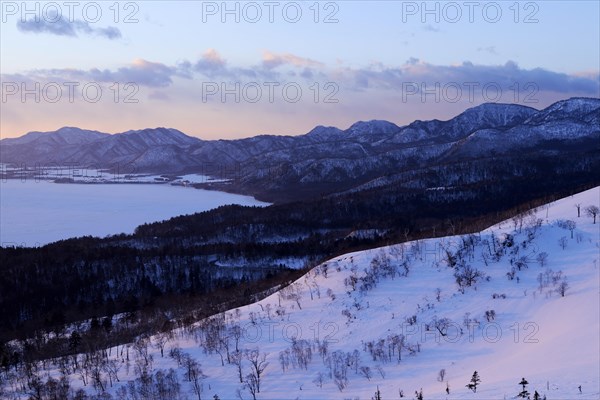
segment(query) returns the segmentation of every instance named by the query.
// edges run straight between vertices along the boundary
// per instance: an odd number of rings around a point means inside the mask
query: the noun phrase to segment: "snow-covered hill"
[[[63,127],[53,132],[37,132],[39,131],[30,132],[18,138],[10,138],[2,139],[2,145],[22,145],[34,142],[38,146],[46,145],[51,146],[80,145],[98,140],[109,136],[109,134],[91,130],[85,130],[74,127]]]
[[[600,397],[600,276],[599,272],[600,222],[585,214],[585,207],[600,204],[600,186],[495,225],[478,234],[423,240],[343,255],[319,265],[297,281],[254,304],[223,313],[185,328],[139,340],[134,344],[79,356],[78,368],[63,368],[73,387],[82,387],[90,394],[106,391],[116,398],[178,398],[174,377],[178,379],[180,398],[253,399],[253,390],[257,399],[371,399],[379,388],[381,399],[415,398],[415,391],[422,391],[424,399],[513,399],[522,389],[521,378],[528,380],[526,388],[532,399],[535,391],[549,399],[596,399]],[[474,391],[466,387],[476,370],[481,380]],[[58,380],[60,368],[47,366]],[[262,370],[257,383],[256,369]]]

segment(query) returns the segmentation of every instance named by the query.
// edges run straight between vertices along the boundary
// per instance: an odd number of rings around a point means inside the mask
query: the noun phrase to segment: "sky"
[[[516,103],[540,109],[562,99],[578,96],[600,97],[600,3],[596,1],[417,1],[204,1],[42,2],[0,1],[0,138],[17,137],[31,131],[52,131],[66,125],[112,133],[158,126],[174,128],[204,139],[228,139],[265,134],[294,135],[306,133],[318,125],[346,128],[358,120],[385,119],[402,126],[418,119],[448,119],[466,109],[485,102]]]

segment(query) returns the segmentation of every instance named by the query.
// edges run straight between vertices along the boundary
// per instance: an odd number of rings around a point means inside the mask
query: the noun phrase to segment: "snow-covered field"
[[[166,184],[58,184],[42,180],[28,179],[24,181],[18,180],[0,180],[0,243],[30,246],[42,245],[57,240],[86,235],[103,237],[110,234],[131,233],[140,224],[158,221],[181,215],[204,211],[226,204],[257,205],[266,205],[250,197],[214,191],[201,190]]]
[[[584,206],[600,204],[599,187],[539,208],[535,214],[509,220],[474,235],[424,240],[343,255],[318,266],[289,287],[255,303],[199,323],[193,329],[177,330],[164,346],[164,358],[158,349],[158,335],[128,348],[129,361],[125,360],[123,348],[111,349],[109,358],[119,364],[118,381],[109,387],[107,374],[102,372],[103,387],[117,398],[126,398],[135,385],[126,383],[145,371],[151,375],[171,368],[175,369],[184,398],[200,398],[194,393],[189,360],[199,363],[203,375],[196,374],[203,398],[250,399],[252,350],[268,363],[260,377],[260,393],[256,393],[256,399],[372,399],[378,387],[383,399],[415,398],[415,391],[422,391],[424,399],[514,399],[523,388],[518,383],[525,377],[531,399],[536,391],[549,399],[598,399],[600,395],[600,278],[599,269],[600,223],[583,214]],[[476,370],[481,380],[475,392],[466,387]],[[240,361],[244,383],[240,383],[235,354],[249,354]],[[79,374],[69,376],[73,387],[84,387]],[[570,232],[563,220],[573,220],[577,226]],[[100,390],[89,383],[84,388],[89,394]],[[582,204],[582,215],[578,218],[575,204]],[[463,280],[462,291],[457,282],[457,275]]]
[[[167,183],[186,186],[193,184],[204,183],[227,182],[227,179],[221,179],[201,174],[194,173],[179,175],[168,174],[164,175],[158,174],[147,174],[137,173],[134,169],[128,168],[123,168],[101,169],[73,166],[60,166],[28,168],[0,163],[0,174],[6,182],[6,176],[10,176],[14,179],[20,180],[30,179],[36,181],[53,181],[59,179],[67,179],[75,183]]]

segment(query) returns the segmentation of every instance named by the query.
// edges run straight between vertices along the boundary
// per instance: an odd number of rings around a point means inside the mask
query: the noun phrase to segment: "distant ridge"
[[[600,98],[573,98],[557,102],[542,110],[515,104],[486,103],[469,109],[449,120],[416,121],[402,128],[386,120],[358,121],[345,130],[332,127],[318,126],[302,136],[276,136],[264,135],[238,140],[203,140],[189,136],[178,130],[163,127],[129,131],[113,135],[66,126],[54,132],[31,132],[21,137],[0,140],[0,160],[4,163],[48,165],[73,164],[106,168],[116,165],[134,165],[137,172],[160,173],[197,172],[235,180],[226,189],[249,194],[268,193],[271,198],[283,198],[285,191],[295,190],[309,197],[326,192],[336,192],[374,185],[383,179],[387,182],[400,172],[447,163],[455,163],[490,157],[508,158],[527,154],[572,153],[598,148],[600,141]]]

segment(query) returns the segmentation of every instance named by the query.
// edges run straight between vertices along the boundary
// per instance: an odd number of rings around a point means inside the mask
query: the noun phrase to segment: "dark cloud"
[[[600,88],[600,77],[598,71],[588,72],[578,75],[556,72],[541,68],[527,69],[519,67],[515,62],[510,61],[501,65],[479,65],[468,62],[456,65],[435,65],[413,58],[398,66],[387,66],[377,61],[364,68],[329,68],[318,62],[290,55],[283,57],[268,54],[259,65],[248,67],[232,67],[214,50],[208,50],[196,62],[184,60],[174,65],[170,65],[139,59],[129,65],[112,70],[95,68],[87,70],[69,69],[45,70],[36,70],[14,77],[13,81],[62,81],[120,83],[132,82],[141,86],[156,88],[164,88],[172,85],[175,78],[195,80],[217,79],[243,83],[252,81],[279,82],[301,79],[307,82],[335,82],[341,88],[352,91],[371,91],[384,90],[400,93],[408,82],[420,86],[424,84],[429,88],[439,85],[453,84],[463,87],[475,84],[480,88],[490,84],[499,85],[503,91],[509,91],[517,85],[522,90],[526,90],[528,84],[534,84],[539,92],[552,92],[570,95],[597,95]],[[266,67],[265,58],[269,61],[278,60]]]
[[[93,80],[108,82],[133,82],[139,85],[151,87],[165,87],[171,85],[173,77],[179,75],[176,67],[168,66],[164,64],[147,61],[142,59],[137,59],[129,66],[120,68],[116,71],[105,70],[101,71],[97,69],[90,71],[90,75]]]
[[[304,69],[300,74],[300,76],[306,79],[311,79],[314,77],[314,73],[312,69],[310,68],[304,68]]]
[[[213,49],[208,49],[201,57],[198,61],[193,64],[189,63],[182,64],[186,70],[191,71],[211,79],[227,79],[231,81],[264,80],[277,80],[281,78],[281,73],[273,70],[272,66],[265,65],[264,60],[260,65],[249,67],[235,67],[229,66],[227,62],[218,52]]]
[[[120,30],[114,27],[98,28],[93,28],[88,22],[80,20],[67,21],[61,17],[54,21],[52,17],[47,20],[43,18],[35,18],[17,21],[17,28],[22,32],[39,34],[44,33],[56,35],[60,36],[77,37],[81,34],[93,35],[102,37],[113,40],[118,39],[122,37]]]
[[[194,65],[193,68],[196,72],[202,73],[204,75],[212,78],[218,76],[231,75],[227,68],[226,61],[221,57],[217,51],[213,49],[208,49],[202,56]]]
[[[158,88],[170,86],[175,76],[185,77],[177,67],[173,67],[160,63],[151,62],[143,59],[138,59],[128,66],[119,68],[115,70],[93,68],[88,70],[72,69],[48,69],[31,71],[25,75],[30,80],[44,82],[66,82],[70,81],[81,82],[114,83],[112,82],[127,83],[133,83],[142,86]]]
[[[522,88],[527,84],[532,83],[541,91],[550,91],[562,93],[572,93],[597,94],[600,87],[600,77],[597,73],[595,77],[571,75],[547,70],[542,68],[526,69],[521,68],[515,63],[510,61],[502,65],[476,65],[470,62],[465,62],[459,65],[444,66],[431,64],[414,59],[410,59],[407,63],[399,67],[383,67],[379,66],[362,69],[347,69],[339,71],[337,75],[342,81],[346,82],[349,88],[357,90],[363,90],[367,88],[376,88],[401,90],[406,83],[424,84],[430,87],[438,83],[442,85],[453,83],[460,85],[475,83],[482,87],[487,84],[497,84],[504,90],[513,87],[516,83]]]

